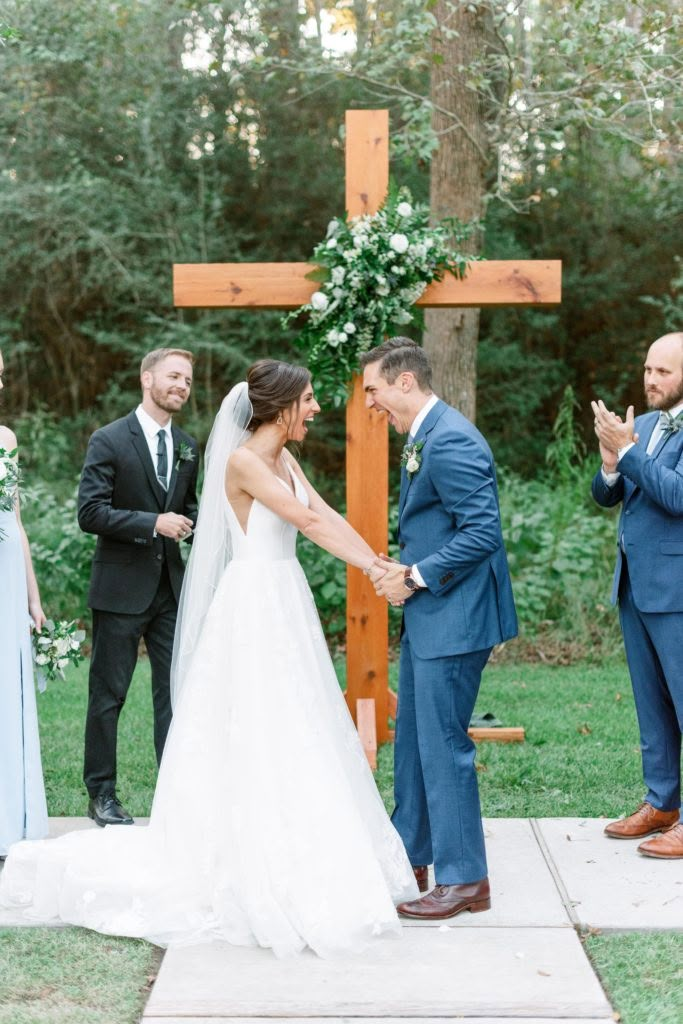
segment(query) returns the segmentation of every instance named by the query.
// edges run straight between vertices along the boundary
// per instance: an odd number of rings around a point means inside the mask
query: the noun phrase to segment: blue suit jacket
[[[593,479],[592,492],[597,503],[607,508],[623,502],[618,529],[617,559],[612,594],[612,604],[617,602],[622,568],[622,542],[627,556],[630,582],[636,608],[644,612],[683,612],[683,432],[672,434],[661,440],[651,455],[647,455],[646,448],[659,416],[657,411],[635,418],[635,432],[639,434],[639,442],[623,455],[617,466],[621,475],[611,488],[606,484],[600,470]]]
[[[399,508],[398,538],[403,564],[416,564],[428,588],[419,590],[404,604],[404,627],[417,657],[431,659],[482,650],[517,635],[517,622],[501,528],[495,468],[492,453],[480,432],[465,417],[442,401],[436,402],[419,429],[414,442],[423,441],[420,469],[410,477],[403,468]]]

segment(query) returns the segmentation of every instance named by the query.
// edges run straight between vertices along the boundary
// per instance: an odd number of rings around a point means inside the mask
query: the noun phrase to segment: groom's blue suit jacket
[[[617,467],[621,475],[612,487],[607,486],[600,470],[593,479],[592,494],[600,506],[611,507],[621,502],[622,506],[618,529],[617,559],[612,590],[612,603],[617,602],[625,550],[632,593],[635,604],[639,611],[660,613],[683,612],[683,432],[671,434],[659,442],[651,455],[646,452],[649,440],[658,421],[659,412],[651,412],[636,418],[634,430],[639,436],[639,442],[623,455]]]
[[[401,563],[417,566],[426,586],[407,600],[404,606],[404,626],[414,652],[421,658],[443,657],[483,650],[517,635],[517,621],[502,534],[494,460],[488,445],[473,423],[442,401],[436,402],[419,429],[414,443],[422,442],[420,469],[410,477],[403,468],[399,507],[398,537]]]

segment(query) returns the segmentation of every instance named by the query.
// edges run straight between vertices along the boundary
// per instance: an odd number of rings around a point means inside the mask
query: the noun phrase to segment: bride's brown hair
[[[254,431],[263,424],[273,422],[294,404],[297,411],[302,393],[311,380],[309,372],[306,368],[278,360],[262,359],[253,364],[247,372],[248,392],[253,411],[252,418],[248,426],[249,431]]]

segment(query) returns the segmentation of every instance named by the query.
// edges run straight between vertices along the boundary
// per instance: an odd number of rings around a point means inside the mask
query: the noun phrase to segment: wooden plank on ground
[[[513,742],[523,742],[525,739],[525,732],[524,727],[473,727],[468,730],[468,735],[476,741]]]

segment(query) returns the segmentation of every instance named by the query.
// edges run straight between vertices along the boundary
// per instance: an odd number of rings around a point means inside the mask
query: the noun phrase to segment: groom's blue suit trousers
[[[423,659],[416,656],[404,631],[402,640],[395,750],[395,807],[392,820],[404,843],[411,863],[416,866],[434,863],[436,884],[449,885],[476,882],[488,876],[475,765],[475,744],[466,734],[478,692],[482,673],[491,649],[436,659]]]
[[[674,810],[681,805],[681,735],[683,728],[683,612],[643,613],[635,605],[626,561],[624,557],[619,588],[619,610],[628,664],[633,688],[640,733],[644,780],[647,787],[646,800],[657,809]]]

